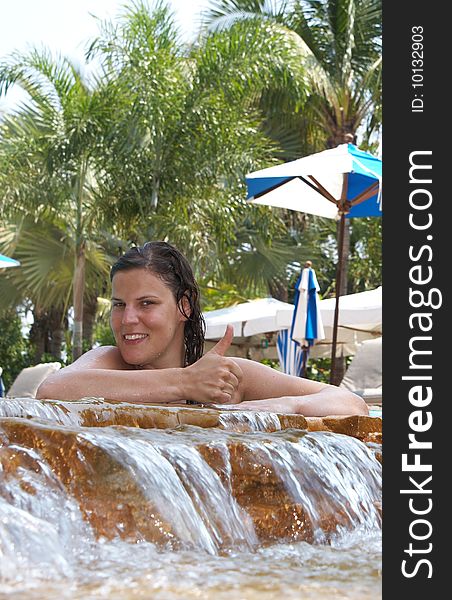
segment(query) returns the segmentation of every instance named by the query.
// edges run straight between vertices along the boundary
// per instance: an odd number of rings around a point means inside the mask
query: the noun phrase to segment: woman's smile
[[[141,342],[149,337],[148,334],[136,333],[132,334],[123,334],[123,338],[125,343],[130,344],[137,344]]]

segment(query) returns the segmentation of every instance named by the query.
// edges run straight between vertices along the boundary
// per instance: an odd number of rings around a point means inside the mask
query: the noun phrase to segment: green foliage
[[[19,315],[14,311],[11,310],[0,314],[0,365],[3,369],[2,378],[7,391],[16,377],[22,369],[30,365],[30,350],[28,340],[22,336],[21,320]]]
[[[280,367],[279,360],[265,358],[260,361],[261,363],[277,370],[280,370]]]
[[[198,275],[219,280],[230,263],[230,252],[241,245],[237,231],[253,211],[242,199],[245,195],[244,173],[271,162],[273,146],[260,129],[260,114],[250,99],[266,86],[269,80],[277,76],[290,81],[289,69],[300,70],[289,47],[275,32],[259,27],[246,29],[240,24],[229,32],[209,35],[198,44],[188,49],[177,41],[170,13],[160,5],[150,13],[143,4],[137,4],[115,26],[106,24],[89,52],[103,63],[105,81],[114,91],[115,109],[111,132],[105,139],[102,159],[104,170],[99,182],[100,202],[106,203],[118,234],[137,243],[150,239],[166,239],[177,245],[188,257]]]
[[[288,289],[290,302],[295,282],[305,260],[313,260],[322,291],[329,296],[335,276],[335,222],[289,211],[253,206],[245,202],[245,173],[320,149],[337,140],[347,131],[362,131],[363,144],[368,144],[380,125],[380,55],[381,11],[380,0],[276,2],[248,0],[218,0],[212,15],[222,25],[202,34],[193,46],[181,43],[170,11],[159,1],[151,10],[145,2],[131,2],[116,21],[101,23],[99,34],[87,54],[87,61],[95,57],[102,66],[98,75],[89,79],[69,61],[35,50],[25,54],[16,53],[0,63],[0,94],[16,83],[28,91],[30,99],[0,125],[0,251],[20,259],[22,268],[10,270],[0,278],[0,305],[13,307],[25,301],[38,308],[56,307],[64,311],[81,302],[74,297],[74,272],[83,273],[88,298],[108,295],[108,268],[114,256],[133,244],[159,238],[174,243],[185,253],[202,285],[204,311]],[[349,275],[352,292],[380,284],[381,250],[381,226],[379,220],[354,219]],[[112,343],[109,325],[101,318],[95,333],[96,342]],[[69,338],[67,342],[69,361],[72,353]]]
[[[306,378],[310,379],[324,383],[329,383],[331,367],[331,359],[327,358],[315,359],[309,358],[307,362],[306,373]]]
[[[109,322],[99,321],[96,325],[93,335],[95,345],[100,344],[98,345],[105,346],[116,345],[116,344]]]
[[[268,2],[248,0],[212,0],[204,18],[211,29],[227,30],[242,21],[254,27],[258,22],[269,28],[270,24],[284,32],[297,49],[300,63],[304,68],[304,84],[309,86],[310,91],[305,102],[296,92],[296,86],[292,84],[280,90],[272,85],[261,98],[261,106],[266,116],[266,128],[272,138],[279,141],[286,161],[344,142],[344,133],[361,134],[364,147],[378,134],[381,126],[381,51],[382,11],[381,0],[309,0]]]
[[[382,222],[381,218],[361,218],[353,220],[351,236],[351,253],[349,263],[349,293],[353,293],[375,288],[382,284]]]
[[[69,362],[65,362],[62,360],[56,357],[53,354],[46,352],[41,355],[40,362],[41,363],[55,362],[59,362],[64,366],[68,364],[69,364]]]
[[[70,303],[73,282],[74,254],[75,246],[67,222],[52,211],[42,214],[38,220],[23,209],[10,216],[0,228],[0,251],[16,257],[21,263],[20,267],[1,274],[0,283],[0,309],[16,305],[26,300],[42,308],[60,307],[66,309]],[[86,271],[85,275],[87,288],[96,290],[100,288],[108,274],[108,264],[105,250],[104,252],[94,240],[86,243]]]
[[[331,358],[316,358],[318,359],[309,358],[308,360],[306,377],[310,379],[324,383],[330,383],[331,362]],[[347,369],[353,357],[346,357],[346,367]]]
[[[243,295],[235,285],[231,284],[221,283],[215,286],[201,281],[200,283],[201,295],[201,302],[202,310],[206,312],[223,308],[247,301],[249,298]]]

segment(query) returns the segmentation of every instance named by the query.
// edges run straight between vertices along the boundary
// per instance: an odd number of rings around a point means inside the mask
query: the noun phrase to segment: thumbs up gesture
[[[217,343],[207,354],[214,353],[219,355],[223,357],[231,344],[233,339],[233,326],[228,323],[224,336]]]
[[[233,359],[224,356],[233,341],[233,327],[229,324],[223,337],[214,347],[195,363],[184,370],[189,377],[186,388],[188,393],[187,398],[198,402],[222,404],[237,403],[241,401],[240,385],[243,375],[241,368]]]

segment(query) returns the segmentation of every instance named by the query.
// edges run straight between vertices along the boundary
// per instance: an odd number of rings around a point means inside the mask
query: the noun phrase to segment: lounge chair
[[[35,398],[38,387],[47,376],[61,368],[61,362],[50,362],[48,363],[42,363],[29,367],[25,368],[19,373],[6,394],[6,397],[13,398]]]
[[[369,404],[382,404],[382,336],[374,339],[363,341],[359,346],[344,376],[340,386],[345,388],[361,396]]]

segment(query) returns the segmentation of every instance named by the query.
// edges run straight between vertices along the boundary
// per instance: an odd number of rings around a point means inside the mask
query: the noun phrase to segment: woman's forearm
[[[257,400],[245,401],[238,404],[217,406],[217,408],[242,410],[268,411],[285,414],[300,414],[308,417],[312,416],[353,415],[368,415],[368,409],[364,400],[358,396],[350,392],[334,387],[329,387],[316,393],[303,396],[286,396]]]
[[[369,413],[367,405],[361,397],[347,390],[331,386],[314,394],[310,394],[305,396],[295,398],[295,404],[296,412],[305,416],[351,415],[368,415]]]
[[[127,402],[163,404],[183,401],[189,397],[189,386],[184,386],[184,369],[178,368],[155,370],[119,370],[99,369],[73,370],[68,368],[59,371],[49,376],[39,387],[36,396],[39,399],[77,400],[83,397],[101,397],[107,400],[114,400]]]

